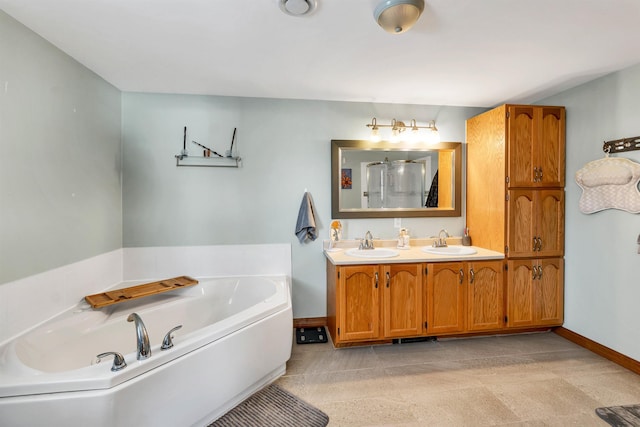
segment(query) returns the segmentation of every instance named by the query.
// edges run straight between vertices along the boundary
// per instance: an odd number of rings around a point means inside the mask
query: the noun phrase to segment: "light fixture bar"
[[[399,121],[393,118],[390,124],[381,124],[377,123],[377,119],[374,117],[371,123],[365,125],[368,127],[375,129],[384,127],[385,128],[394,128],[401,132],[408,128],[412,130],[417,129],[426,129],[437,130],[434,120],[429,121],[428,125],[424,126],[418,126],[415,119],[411,119],[410,125],[407,126],[403,121]]]
[[[427,139],[427,143],[436,143],[440,141],[439,133],[434,120],[429,121],[426,126],[419,126],[414,118],[411,120],[408,126],[405,122],[394,119],[392,119],[390,124],[382,124],[378,123],[376,118],[374,117],[370,123],[366,124],[367,128],[371,128],[371,141],[376,142],[380,141],[381,139],[379,132],[379,128],[391,128],[392,132],[392,141],[399,139],[401,133],[407,130],[411,130],[415,137],[415,136],[420,129],[428,129],[431,131]]]

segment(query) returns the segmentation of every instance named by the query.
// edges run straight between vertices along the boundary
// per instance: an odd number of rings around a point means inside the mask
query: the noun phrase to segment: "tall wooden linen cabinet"
[[[563,324],[564,260],[565,115],[565,108],[557,106],[504,105],[467,120],[466,126],[467,146],[467,202],[466,207],[467,225],[474,245],[505,253],[505,323],[507,328],[520,328],[546,326],[557,326]]]

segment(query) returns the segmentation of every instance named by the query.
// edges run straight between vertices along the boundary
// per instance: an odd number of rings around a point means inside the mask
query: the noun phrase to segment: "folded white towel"
[[[315,220],[313,204],[311,196],[309,192],[305,192],[300,206],[296,226],[295,233],[301,243],[308,239],[312,241],[317,238],[316,224]]]

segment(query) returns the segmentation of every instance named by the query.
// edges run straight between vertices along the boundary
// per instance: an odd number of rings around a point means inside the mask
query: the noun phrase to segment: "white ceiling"
[[[293,17],[283,13],[275,0],[0,0],[0,8],[121,90],[147,92],[226,95],[235,96],[490,107],[505,102],[529,102],[640,62],[640,0],[428,0],[419,22],[409,32],[398,35],[386,33],[374,22],[373,11],[380,0],[318,0],[318,9],[308,17]]]

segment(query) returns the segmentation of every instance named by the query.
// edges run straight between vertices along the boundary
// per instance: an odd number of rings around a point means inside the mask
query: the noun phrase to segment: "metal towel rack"
[[[640,135],[635,137],[625,138],[616,140],[608,141],[603,142],[603,151],[606,153],[612,153],[630,151],[640,150]]]

